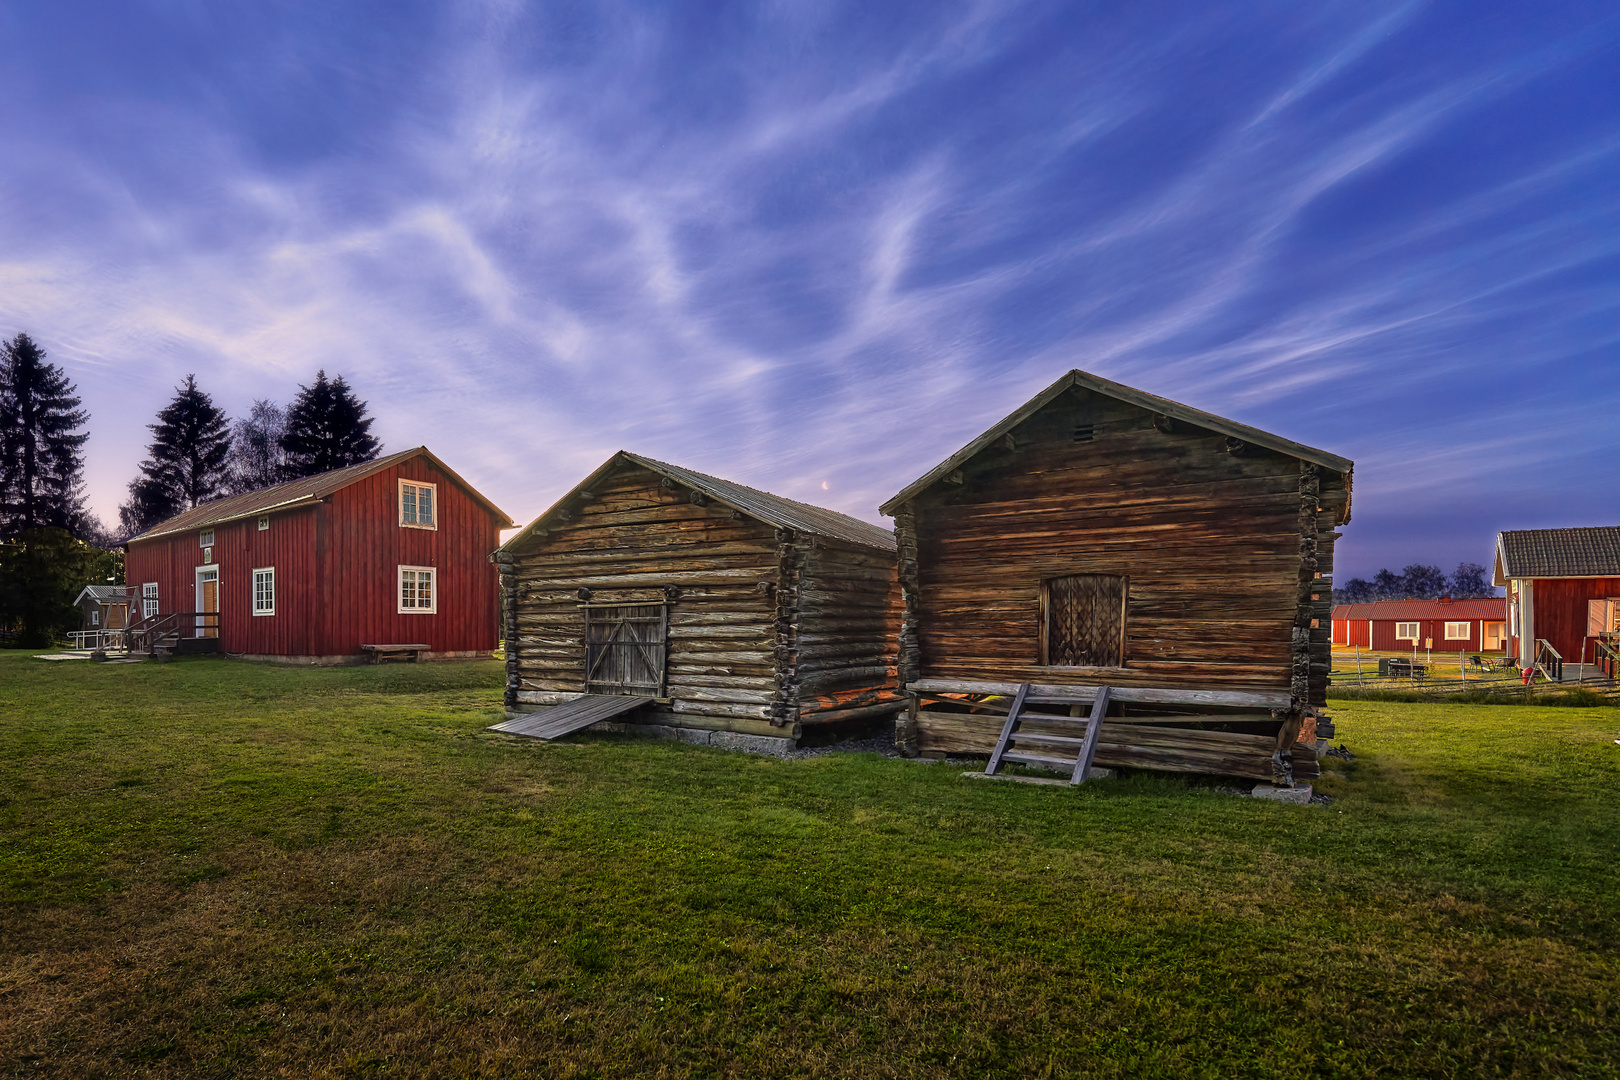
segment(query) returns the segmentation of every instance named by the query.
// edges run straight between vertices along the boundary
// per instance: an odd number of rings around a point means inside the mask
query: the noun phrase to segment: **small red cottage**
[[[1562,663],[1598,663],[1613,677],[1613,650],[1620,627],[1620,526],[1503,531],[1498,534],[1492,583],[1507,586],[1511,653],[1525,661],[1544,664],[1543,654]]]
[[[1505,600],[1498,598],[1440,600],[1400,600],[1336,606],[1332,613],[1334,644],[1378,651],[1500,652],[1505,645],[1506,615]]]
[[[328,664],[354,662],[367,654],[364,646],[418,645],[424,658],[486,656],[495,648],[498,628],[497,576],[487,557],[499,544],[499,530],[514,523],[423,446],[362,464],[204,504],[160,524],[127,542],[126,580],[137,604],[135,631],[165,620],[185,639],[247,658]]]

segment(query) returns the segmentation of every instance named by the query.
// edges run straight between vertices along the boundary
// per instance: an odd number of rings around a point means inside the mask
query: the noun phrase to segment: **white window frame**
[[[267,531],[269,528],[270,515],[266,514],[259,516],[257,520],[257,531]]]
[[[150,582],[142,584],[142,618],[151,618],[159,613],[159,587],[157,582]]]
[[[92,606],[90,613],[90,621],[92,627],[100,627],[100,606]]]
[[[252,616],[275,616],[275,567],[256,568],[252,569]],[[267,591],[268,604],[261,602],[260,582],[266,582],[268,586]]]
[[[1417,641],[1420,634],[1421,622],[1397,622],[1395,629],[1395,641]]]
[[[439,501],[437,497],[437,483],[432,483],[401,479],[398,484],[399,523],[401,527],[436,531],[438,527],[438,519]],[[429,518],[426,522],[420,521],[420,506],[422,492],[427,492],[430,510]],[[412,516],[407,520],[406,503],[406,487],[412,488],[411,496]]]
[[[199,547],[204,548],[211,548],[214,544],[214,530],[212,528],[199,531]]]
[[[1451,641],[1466,641],[1472,639],[1472,623],[1465,621],[1458,622],[1449,621],[1444,624],[1444,640]]]
[[[436,567],[398,565],[396,577],[396,592],[397,614],[436,614],[436,608],[439,591],[439,582]],[[429,602],[425,606],[418,603],[420,575],[425,573],[430,575],[428,583]],[[413,575],[412,582],[413,591],[411,605],[407,606],[406,588],[407,574]]]

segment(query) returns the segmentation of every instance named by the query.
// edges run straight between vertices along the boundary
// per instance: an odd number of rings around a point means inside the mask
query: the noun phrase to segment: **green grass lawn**
[[[1620,834],[1620,710],[1341,702],[1334,711],[1342,740],[1360,755],[1323,779],[1332,806],[1284,806],[1220,795],[1207,783],[1141,776],[1070,789],[964,781],[958,768],[847,755],[787,763],[685,745],[600,737],[554,746],[480,734],[499,714],[496,663],[299,670],[209,659],[135,665],[52,664],[0,653],[0,1076],[1396,1076],[1615,1076],[1620,1066],[1620,895],[1614,875]]]

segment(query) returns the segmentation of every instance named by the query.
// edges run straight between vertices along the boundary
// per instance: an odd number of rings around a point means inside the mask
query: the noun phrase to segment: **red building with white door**
[[[498,642],[498,574],[487,558],[512,520],[422,446],[366,463],[204,504],[166,521],[127,542],[126,573],[136,619],[187,612],[217,612],[219,649],[251,658],[320,663],[350,662],[363,656],[362,645],[423,645],[429,658],[487,656]]]
[[[1498,536],[1492,582],[1507,587],[1512,654],[1524,661],[1537,661],[1545,642],[1563,663],[1598,663],[1607,670],[1614,667],[1612,650],[1620,637],[1620,526],[1502,531]]]
[[[1500,598],[1441,600],[1400,600],[1335,606],[1332,613],[1334,644],[1378,651],[1501,652],[1506,642],[1506,601]]]

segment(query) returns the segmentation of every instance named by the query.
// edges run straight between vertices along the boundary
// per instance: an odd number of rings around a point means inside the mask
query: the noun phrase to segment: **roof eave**
[[[622,450],[616,452],[605,462],[562,496],[518,533],[500,545],[492,555],[504,552],[514,552],[535,533],[542,531],[551,518],[582,490],[587,490],[609,472],[619,461],[633,456]]]
[[[1319,465],[1348,476],[1354,468],[1350,459],[1285,439],[1279,436],[1075,369],[1074,368],[956,453],[882,505],[879,512],[892,517],[902,505],[954,471],[1071,387],[1078,386],[1152,412],[1164,415]],[[1340,525],[1349,521],[1348,502]]]
[[[157,532],[149,532],[131,538],[123,543],[126,548],[132,544],[214,527],[273,513],[277,513],[324,501],[330,496],[308,496],[215,519],[210,519],[206,522]]]
[[[559,499],[520,532],[505,542],[491,554],[491,558],[502,552],[515,552],[521,544],[546,527],[552,517],[583,490],[589,490],[621,463],[634,464],[682,486],[690,486],[691,480],[685,477],[672,475],[665,464],[621,449]],[[747,507],[738,504],[712,488],[703,487],[704,496],[754,522],[774,528],[778,526]],[[892,549],[849,538],[828,536],[828,540],[849,545],[892,554]]]

